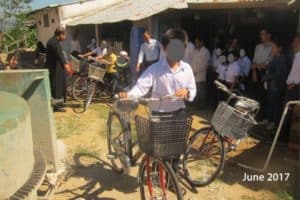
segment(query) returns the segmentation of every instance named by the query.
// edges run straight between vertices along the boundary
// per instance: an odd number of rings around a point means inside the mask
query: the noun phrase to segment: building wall
[[[40,41],[46,46],[47,41],[53,36],[55,30],[60,24],[60,16],[58,10],[58,8],[47,8],[42,10],[41,10],[36,13],[35,12],[35,17],[37,25],[38,33],[38,40]],[[46,16],[48,16],[48,25],[47,23]]]

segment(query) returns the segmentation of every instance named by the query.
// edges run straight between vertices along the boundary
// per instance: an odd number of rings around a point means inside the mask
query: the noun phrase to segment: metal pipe
[[[293,105],[300,105],[300,101],[290,101],[286,103],[285,108],[283,113],[278,127],[270,149],[266,160],[264,165],[263,168],[257,168],[246,165],[245,164],[237,163],[238,166],[248,169],[260,172],[264,172],[267,168],[268,166],[272,155],[277,141],[282,127],[287,113],[290,106]]]

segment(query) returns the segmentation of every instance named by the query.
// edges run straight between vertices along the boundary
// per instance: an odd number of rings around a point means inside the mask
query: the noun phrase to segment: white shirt
[[[107,54],[107,48],[97,47],[92,51],[92,52],[96,54],[97,58],[99,56],[103,56]]]
[[[160,58],[161,46],[160,42],[154,39],[150,39],[149,42],[150,43],[145,42],[141,45],[140,50],[138,57],[138,64],[141,64],[143,61],[145,56],[146,61],[150,62],[153,61],[158,60]]]
[[[178,89],[187,88],[189,91],[189,101],[193,101],[196,94],[196,86],[194,77],[193,72],[189,64],[182,61],[181,60],[179,66],[176,71],[172,71],[165,58],[156,63],[148,67],[147,69],[138,80],[135,86],[129,91],[128,95],[131,97],[140,97],[145,95],[149,90],[152,86],[152,97],[163,97],[167,95],[174,95]],[[165,112],[170,112],[175,111],[181,108],[185,108],[184,100],[178,99],[166,99],[161,102],[162,103],[156,102],[151,103],[151,107],[152,111]]]
[[[222,81],[225,81],[226,80],[226,76],[227,68],[228,66],[224,64],[222,64],[222,63],[218,65],[216,71],[218,74],[218,79]]]
[[[246,76],[248,76],[251,69],[251,63],[250,59],[246,56],[242,57],[239,59],[240,73],[239,75],[243,77]]]
[[[210,54],[206,47],[204,47],[204,46],[200,49],[195,48],[192,55],[192,66],[191,64],[194,73],[196,82],[202,82],[206,81],[206,73],[208,65],[208,63],[210,59]]]
[[[265,44],[261,43],[256,46],[254,54],[253,63],[259,64],[263,64],[264,63],[268,64],[269,60],[270,62],[271,57],[272,47],[271,43],[267,44]]]
[[[71,40],[71,49],[70,49],[72,53],[74,51],[81,52],[81,48],[78,40]]]
[[[294,59],[292,67],[286,82],[288,84],[292,84],[292,83],[296,84],[300,84],[300,52],[298,52],[297,54],[296,52]]]
[[[231,83],[232,83],[236,80],[234,79],[239,76],[239,68],[240,68],[238,64],[238,61],[236,61],[232,63],[228,65],[228,66],[226,74],[226,82]]]
[[[185,62],[186,62],[191,65],[192,63],[192,57],[193,51],[195,48],[194,44],[190,41],[189,41],[185,50],[185,54],[183,60]]]

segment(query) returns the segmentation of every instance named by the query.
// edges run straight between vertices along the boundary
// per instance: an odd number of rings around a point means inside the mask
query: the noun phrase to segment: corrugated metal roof
[[[116,5],[110,6],[102,10],[95,14],[89,16],[85,16],[81,18],[69,22],[66,24],[72,26],[82,24],[95,24],[110,23],[117,22],[125,20],[130,20],[134,21],[146,18],[153,15],[168,9],[171,8],[178,9],[187,8],[188,6],[186,0],[124,0],[124,2]]]

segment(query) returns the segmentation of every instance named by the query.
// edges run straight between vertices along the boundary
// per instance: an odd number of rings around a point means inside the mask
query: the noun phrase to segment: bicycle
[[[140,188],[141,199],[147,199],[148,196],[151,199],[167,199],[168,196],[172,198],[182,199],[182,195],[176,175],[172,167],[173,155],[181,155],[184,151],[188,133],[191,125],[191,119],[178,119],[174,116],[167,115],[163,116],[153,116],[151,115],[147,118],[137,115],[134,119],[136,124],[137,136],[137,141],[140,151],[137,152],[138,156],[133,159],[132,152],[133,144],[132,146],[131,124],[131,112],[137,109],[139,101],[147,104],[153,102],[160,102],[168,98],[178,98],[173,96],[167,96],[160,98],[142,98],[122,99],[114,103],[110,112],[107,125],[108,127],[107,139],[108,145],[108,158],[110,159],[114,169],[119,173],[123,172],[127,173],[130,166],[141,156],[141,152],[146,153],[142,160],[139,168],[138,181]],[[117,124],[112,124],[114,117],[117,121]],[[117,127],[121,129],[117,131],[113,130]],[[116,159],[120,160],[117,164]],[[152,111],[148,105],[149,110]]]
[[[119,92],[123,91],[127,89],[129,84],[128,81],[128,74],[127,72],[128,68],[120,67],[116,65],[117,72],[113,74],[113,77],[110,81],[106,76],[106,65],[99,62],[93,62],[88,64],[88,71],[87,75],[81,76],[75,83],[74,88],[82,88],[73,90],[77,92],[80,91],[81,96],[84,96],[84,100],[80,107],[74,107],[74,111],[78,113],[85,112],[91,103],[94,96],[96,96],[101,99],[111,100],[114,95]]]
[[[76,74],[72,76],[73,80],[73,81],[70,86],[71,88],[71,94],[72,98],[76,101],[84,100],[86,97],[86,96],[88,89],[89,82],[88,75],[89,60],[84,58],[80,58],[80,56],[78,59],[73,56],[70,57],[73,69],[77,72]]]
[[[183,158],[183,169],[185,177],[192,185],[199,186],[204,186],[209,184],[216,178],[223,168],[225,160],[225,147],[224,143],[227,142],[229,147],[233,149],[238,145],[241,140],[247,137],[247,134],[251,127],[257,124],[254,118],[259,110],[259,103],[251,99],[240,96],[232,92],[225,86],[216,80],[215,83],[219,89],[225,92],[229,95],[227,101],[221,101],[213,115],[209,126],[199,130],[189,139]],[[236,140],[235,144],[232,143]]]

